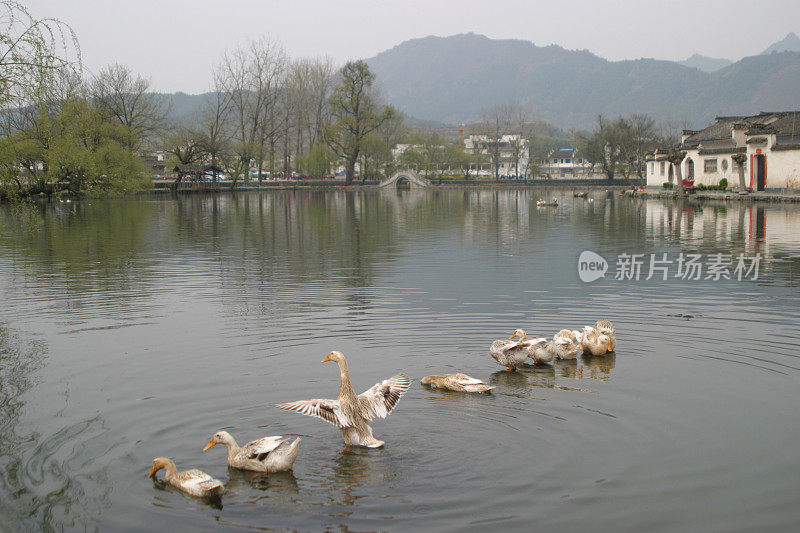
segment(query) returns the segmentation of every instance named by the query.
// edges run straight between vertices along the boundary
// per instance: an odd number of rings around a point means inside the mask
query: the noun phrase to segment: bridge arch
[[[426,188],[431,185],[430,181],[421,177],[413,170],[402,170],[396,172],[389,177],[379,183],[379,187],[384,188],[392,187],[397,188],[406,185],[411,188]]]

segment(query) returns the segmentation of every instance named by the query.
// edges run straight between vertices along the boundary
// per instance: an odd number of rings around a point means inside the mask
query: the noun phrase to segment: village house
[[[553,178],[566,177],[571,178],[588,176],[593,172],[594,168],[592,164],[587,160],[579,155],[578,150],[571,148],[563,148],[550,151],[541,166],[541,174]]]
[[[478,175],[494,175],[495,170],[491,160],[490,154],[495,152],[499,153],[499,161],[498,176],[506,178],[523,178],[527,176],[529,165],[529,141],[516,134],[505,134],[496,139],[486,135],[470,135],[462,140],[465,151],[472,153],[481,153],[487,162],[474,169]]]
[[[766,189],[800,188],[800,111],[785,112],[764,112],[753,116],[717,117],[715,123],[699,131],[683,130],[681,149],[687,153],[681,169],[684,180],[693,181],[695,185],[717,185],[724,177],[731,188],[739,185],[738,167],[731,157],[739,153],[746,155],[745,170],[745,185],[759,192]],[[647,186],[661,186],[666,182],[673,182],[673,172],[665,152],[656,152],[647,156]]]

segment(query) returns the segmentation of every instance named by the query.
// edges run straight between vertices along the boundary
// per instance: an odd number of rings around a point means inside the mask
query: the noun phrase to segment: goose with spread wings
[[[338,351],[332,351],[322,362],[334,361],[338,364],[340,371],[340,387],[337,399],[315,399],[276,404],[276,408],[294,411],[304,415],[317,417],[338,427],[342,432],[345,443],[349,445],[377,448],[383,446],[384,442],[375,438],[368,422],[376,417],[386,418],[410,386],[410,379],[401,373],[378,383],[366,391],[358,395],[355,394],[344,355]]]

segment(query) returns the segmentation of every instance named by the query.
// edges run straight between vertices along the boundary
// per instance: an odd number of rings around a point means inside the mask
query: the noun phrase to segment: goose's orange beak
[[[330,354],[327,356],[321,361],[322,363],[331,361]]]
[[[512,334],[509,338],[508,336],[508,340],[514,339],[516,336],[516,334]]]
[[[217,444],[213,439],[203,448],[203,451],[207,451],[208,450]]]
[[[155,467],[156,466],[152,466],[150,471],[147,477],[150,478],[152,478],[157,471]]]
[[[611,344],[610,343],[606,345],[607,351],[609,352],[613,351]]]

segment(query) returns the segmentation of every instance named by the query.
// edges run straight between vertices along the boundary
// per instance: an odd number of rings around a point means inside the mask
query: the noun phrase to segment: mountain
[[[421,119],[453,123],[474,121],[480,118],[481,111],[498,103],[518,102],[531,105],[542,119],[562,127],[593,128],[598,114],[614,115],[646,112],[655,118],[694,127],[704,126],[718,114],[747,114],[767,110],[800,109],[800,53],[784,52],[747,58],[710,73],[673,62],[647,59],[610,62],[585,50],[573,51],[554,45],[540,47],[523,40],[496,40],[470,33],[446,37],[428,37],[406,41],[367,60],[390,102],[408,115]]]
[[[790,32],[784,39],[773,44],[766,49],[761,54],[763,55],[770,54],[774,52],[782,52],[786,51],[793,52],[800,52],[800,38],[794,32]]]
[[[695,54],[685,60],[677,62],[680,64],[688,67],[695,68],[705,72],[713,72],[734,63],[732,61],[724,58],[714,58],[697,54]]]

